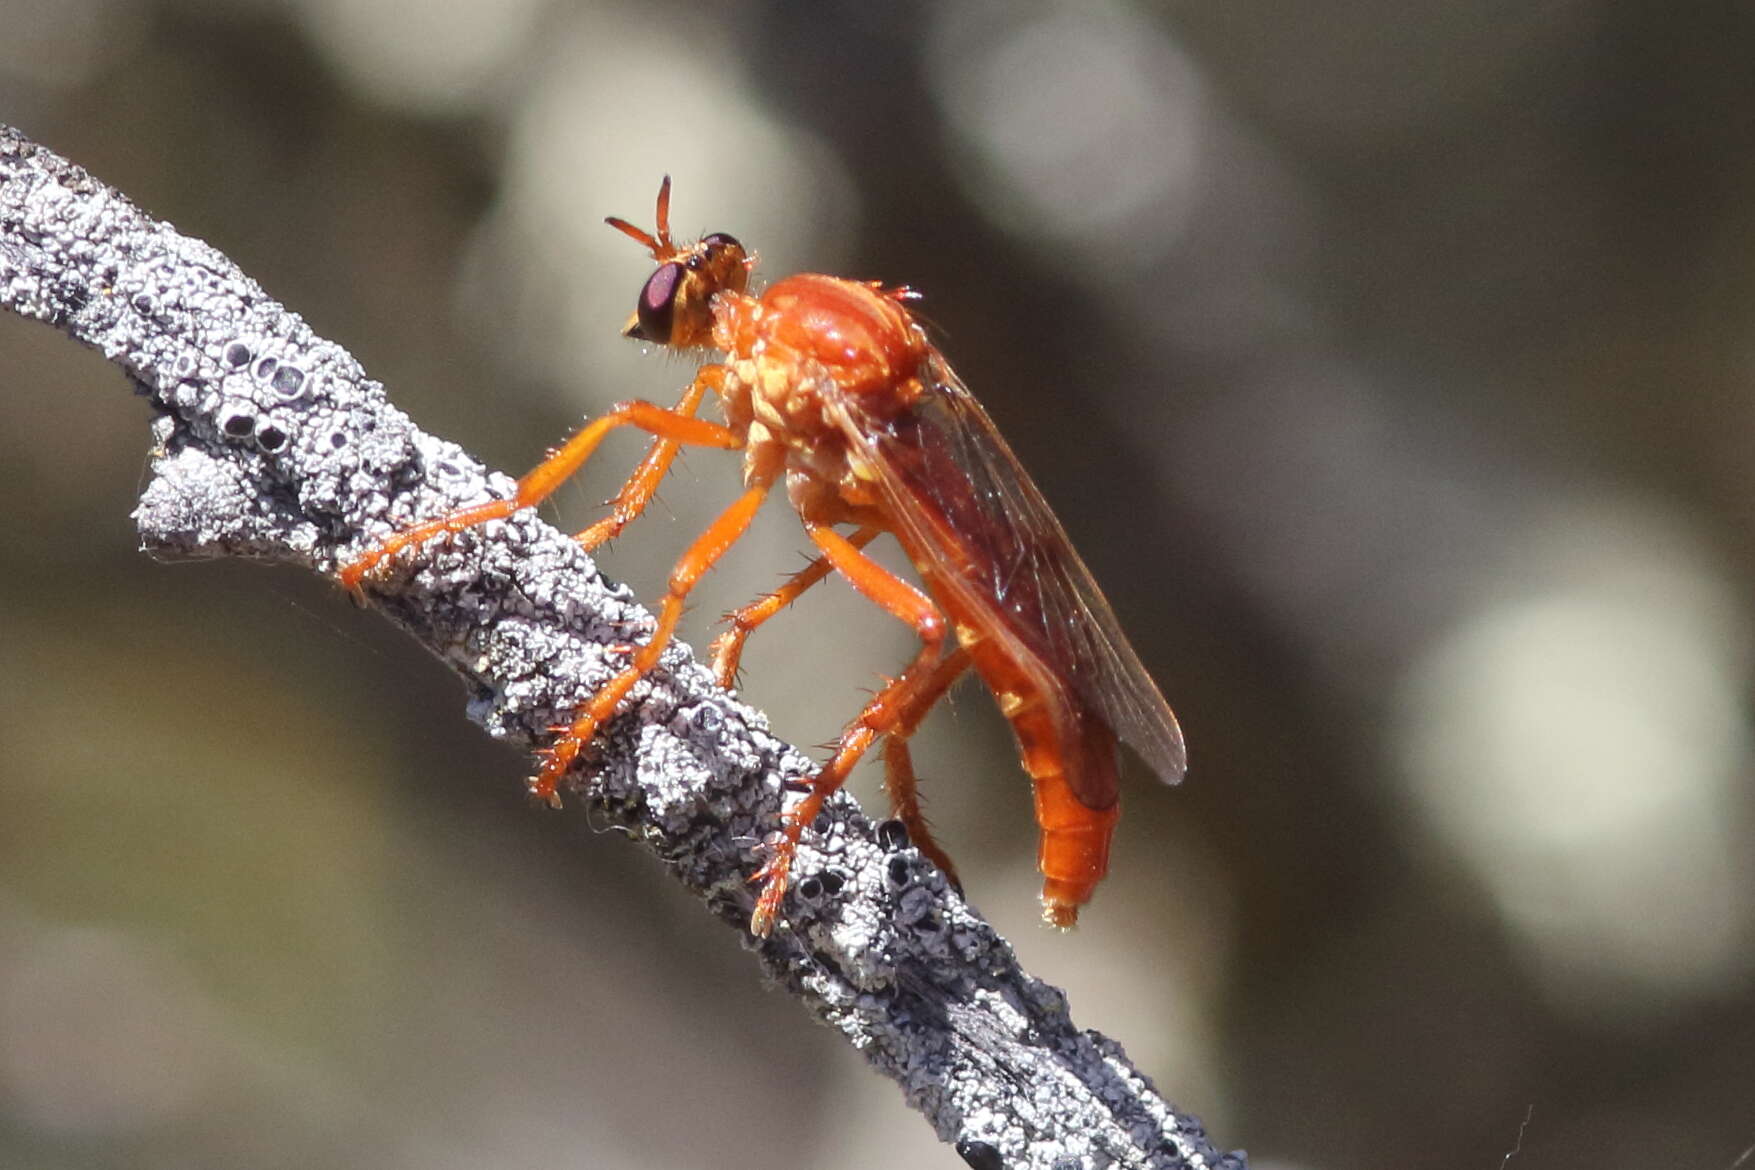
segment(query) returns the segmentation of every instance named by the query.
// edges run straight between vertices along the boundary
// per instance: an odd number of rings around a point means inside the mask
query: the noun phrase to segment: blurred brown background
[[[977,691],[931,722],[920,752],[937,819],[977,901],[1074,1005],[1258,1168],[1496,1168],[1534,1106],[1517,1167],[1728,1167],[1755,1137],[1750,657],[1755,581],[1755,25],[1748,8],[1618,3],[819,3],[479,0],[5,0],[0,3],[0,115],[233,257],[321,332],[351,348],[419,421],[513,472],[616,397],[673,395],[691,370],[616,336],[649,266],[601,217],[648,222],[659,175],[674,174],[679,232],[728,230],[760,250],[768,275],[808,268],[916,285],[948,351],[1063,515],[1186,726],[1193,768],[1182,789],[1130,786],[1113,876],[1072,938],[1034,927],[1033,827],[1005,729]],[[162,565],[138,554],[127,512],[144,470],[147,413],[114,369],[42,326],[0,316],[0,479],[11,530],[0,554],[0,1166],[712,1167],[957,1165],[885,1081],[758,979],[754,964],[635,847],[522,799],[526,761],[463,721],[461,689],[435,663],[320,579],[244,564]],[[825,741],[907,649],[906,632],[831,584],[756,640],[745,690],[794,742]],[[696,453],[606,563],[650,597],[677,551],[733,490],[736,460]],[[687,637],[801,562],[796,521],[781,506],[700,595]],[[639,448],[629,439],[562,495],[557,514],[582,527]]]

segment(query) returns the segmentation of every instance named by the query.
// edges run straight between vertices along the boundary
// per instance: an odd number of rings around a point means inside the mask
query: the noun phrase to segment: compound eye
[[[629,333],[639,339],[667,345],[672,334],[677,296],[682,286],[684,268],[682,264],[671,262],[660,266],[647,281],[641,292],[636,311],[638,329]]]
[[[725,233],[713,233],[703,238],[701,242],[711,247],[726,247],[742,249],[741,243],[734,237]]]

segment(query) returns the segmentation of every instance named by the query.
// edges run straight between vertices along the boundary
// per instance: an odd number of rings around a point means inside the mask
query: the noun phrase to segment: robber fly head
[[[715,232],[690,245],[673,242],[669,227],[670,177],[665,175],[657,199],[656,236],[611,216],[605,222],[645,246],[659,266],[642,288],[635,312],[623,330],[624,336],[682,350],[712,345],[712,299],[721,292],[744,293],[753,259],[735,237]]]

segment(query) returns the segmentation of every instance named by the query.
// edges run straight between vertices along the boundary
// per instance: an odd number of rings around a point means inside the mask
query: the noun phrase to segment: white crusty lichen
[[[758,954],[767,971],[892,1078],[972,1167],[1123,1167],[1243,1169],[1243,1156],[1216,1151],[1196,1121],[1165,1104],[1112,1041],[1073,1026],[1063,995],[1020,970],[1012,950],[894,828],[879,834],[850,797],[836,796],[800,848],[781,926],[765,941],[746,935],[759,843],[812,769],[810,758],[771,735],[763,718],[721,691],[680,645],[672,648],[574,771],[572,789],[650,849]],[[344,349],[320,338],[212,247],[181,234],[18,132],[0,126],[0,304],[48,323],[113,360],[155,408],[153,470],[135,514],[145,546],[158,554],[276,559],[326,574],[401,525],[511,492],[512,484],[453,445],[420,432]],[[372,599],[469,682],[469,715],[495,736],[533,747],[623,662],[621,644],[652,625],[626,589],[606,581],[576,542],[527,512],[421,548]]]

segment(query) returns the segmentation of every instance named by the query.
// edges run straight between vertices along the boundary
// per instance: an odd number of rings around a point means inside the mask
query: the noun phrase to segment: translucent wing
[[[1187,767],[1183,739],[1175,717],[1122,632],[1112,610],[1043,497],[974,397],[936,353],[922,373],[930,389],[917,403],[893,419],[867,414],[853,396],[836,395],[830,410],[892,513],[910,550],[958,600],[984,636],[1005,638],[1025,671],[1067,702],[1069,717],[1097,716],[1168,784],[1179,781]]]

